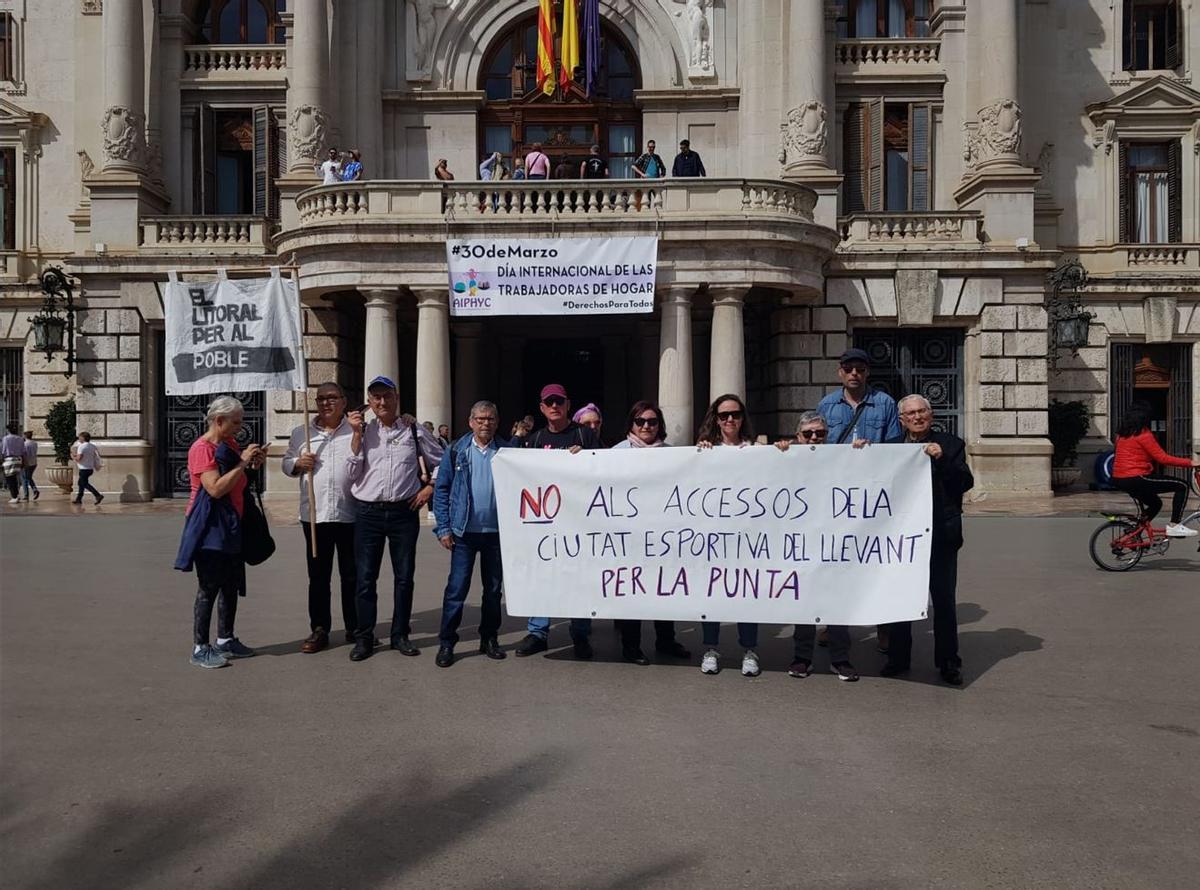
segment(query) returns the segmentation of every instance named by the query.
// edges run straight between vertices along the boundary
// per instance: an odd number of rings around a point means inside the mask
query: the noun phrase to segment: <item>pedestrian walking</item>
[[[502,570],[498,515],[492,473],[492,460],[500,448],[514,446],[496,436],[499,419],[497,406],[489,401],[479,401],[472,406],[469,418],[470,432],[453,443],[443,454],[435,485],[434,510],[437,521],[434,533],[443,547],[451,552],[449,575],[444,594],[436,665],[449,668],[455,661],[454,648],[459,640],[458,630],[477,555],[480,561],[482,608],[479,630],[479,652],[499,661],[507,656],[497,642],[501,622]]]
[[[20,427],[18,423],[14,421],[7,424],[7,432],[0,441],[0,455],[5,483],[10,495],[10,504],[15,505],[20,503],[19,488],[25,457],[25,449],[24,440],[19,433]]]
[[[301,652],[312,654],[327,648],[332,627],[331,598],[331,578],[336,554],[346,643],[352,643],[358,625],[355,608],[357,577],[355,557],[355,510],[348,466],[352,431],[346,417],[347,399],[340,385],[330,382],[319,385],[316,392],[316,414],[307,432],[302,424],[293,430],[282,464],[282,473],[299,478],[300,500],[299,518],[304,539],[308,579],[308,608],[311,634],[301,645]],[[310,513],[309,492],[306,476],[311,476],[315,500]],[[309,521],[315,511],[315,524]],[[312,540],[316,538],[315,556]]]
[[[374,652],[377,609],[377,583],[385,545],[389,552],[393,577],[393,612],[390,631],[390,647],[409,657],[421,652],[410,640],[415,568],[415,552],[419,529],[419,510],[431,500],[434,488],[430,470],[440,463],[444,450],[422,425],[400,418],[396,383],[380,375],[368,384],[368,406],[376,417],[367,424],[360,410],[346,414],[352,433],[347,463],[357,519],[355,557],[357,570],[355,612],[358,623],[350,659],[357,662],[370,657]]]
[[[679,152],[674,160],[671,175],[675,177],[705,177],[706,173],[703,163],[698,153],[691,150],[689,140],[685,139],[679,143]]]
[[[24,462],[22,470],[23,492],[24,501],[29,501],[30,492],[32,489],[34,502],[39,499],[40,493],[34,477],[38,464],[38,445],[31,430],[24,431],[25,438],[24,447]]]
[[[85,491],[89,492],[94,496],[96,505],[100,505],[105,496],[91,485],[90,480],[92,474],[103,466],[102,458],[97,448],[91,441],[90,433],[85,431],[78,434],[77,441],[71,448],[71,457],[76,463],[78,470],[78,486],[77,495],[73,502],[76,506],[82,504]]]
[[[735,394],[724,394],[715,399],[709,407],[698,430],[697,447],[702,450],[717,447],[743,448],[755,446],[755,437],[749,416],[742,398]],[[737,622],[738,644],[743,648],[742,675],[749,677],[758,676],[761,672],[757,652],[759,628],[757,623]],[[702,622],[702,639],[705,649],[701,665],[702,673],[714,675],[720,671],[720,654],[719,650],[720,626],[719,622]]]
[[[260,469],[267,454],[262,446],[252,443],[242,452],[235,439],[243,423],[243,403],[231,396],[219,396],[210,404],[205,417],[207,428],[188,449],[188,465],[191,493],[185,513],[186,519],[175,568],[190,572],[194,564],[199,587],[194,605],[192,665],[204,668],[224,668],[230,659],[250,657],[256,653],[236,638],[234,627],[239,597],[246,594],[245,562],[242,553],[241,519],[244,515],[247,474]],[[215,647],[209,644],[214,605],[217,612],[217,637]]]
[[[347,182],[358,181],[362,179],[363,173],[363,166],[361,162],[361,154],[359,150],[355,149],[350,152],[350,156],[351,160],[343,166],[341,173],[341,180]]]

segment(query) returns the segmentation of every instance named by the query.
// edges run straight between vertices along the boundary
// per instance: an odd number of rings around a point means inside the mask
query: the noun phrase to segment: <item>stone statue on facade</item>
[[[114,105],[108,108],[101,123],[104,155],[105,159],[140,167],[144,164],[145,152],[145,115],[127,107]]]
[[[1020,147],[1022,131],[1021,111],[1017,101],[1010,99],[1000,99],[980,109],[978,126],[969,137],[967,154],[969,162],[976,164],[1005,155],[1015,155]]]
[[[433,55],[437,37],[437,27],[436,10],[450,8],[453,0],[408,0],[413,12],[413,26],[412,37],[408,42],[412,52],[411,59],[414,67],[409,69],[408,80],[427,80],[431,77]]]
[[[816,100],[812,100],[789,110],[785,119],[781,124],[781,143],[779,155],[779,162],[785,165],[796,162],[803,158],[823,158],[827,141],[827,111],[824,105]]]
[[[94,163],[87,151],[79,149],[76,153],[79,160],[80,168],[80,201],[86,201],[89,196],[86,180],[93,174],[95,167]]]
[[[674,13],[682,18],[685,38],[688,48],[689,76],[710,76],[713,70],[712,47],[711,35],[712,31],[709,19],[709,10],[711,6],[711,0],[673,0],[677,4],[686,4],[685,8]]]
[[[321,108],[310,104],[302,104],[293,109],[288,128],[291,138],[292,153],[290,165],[292,170],[313,168],[318,162],[327,136],[329,125],[328,117]]]

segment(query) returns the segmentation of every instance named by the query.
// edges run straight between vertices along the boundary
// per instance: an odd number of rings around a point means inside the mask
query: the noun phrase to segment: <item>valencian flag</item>
[[[579,34],[576,4],[576,0],[563,0],[561,51],[559,82],[564,91],[573,80],[575,68],[579,65]]]
[[[599,73],[601,61],[600,54],[600,23],[599,0],[583,0],[583,24],[585,40],[585,75],[586,93],[590,98],[599,79]]]
[[[552,4],[552,0],[539,0],[537,62],[537,83],[542,92],[548,96],[553,94],[555,89],[554,64],[554,24]]]

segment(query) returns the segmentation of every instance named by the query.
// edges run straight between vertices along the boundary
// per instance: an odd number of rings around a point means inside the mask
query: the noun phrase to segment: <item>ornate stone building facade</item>
[[[597,87],[588,95],[582,73],[547,97],[534,84],[536,2],[516,0],[0,0],[0,143],[5,241],[0,256],[0,340],[4,414],[42,433],[49,405],[69,394],[108,459],[100,487],[133,499],[167,495],[180,486],[180,455],[198,429],[201,400],[169,399],[162,392],[162,286],[170,269],[185,275],[296,265],[302,289],[311,377],[361,390],[363,379],[384,372],[401,380],[403,405],[421,418],[459,428],[476,397],[495,398],[507,420],[533,410],[539,385],[553,377],[617,417],[638,397],[663,402],[674,441],[688,441],[710,395],[743,391],[760,430],[783,434],[836,383],[836,356],[853,343],[872,354],[875,380],[895,392],[923,391],[945,425],[964,437],[982,490],[1047,490],[1049,482],[1048,402],[1081,398],[1092,416],[1083,459],[1108,447],[1114,415],[1135,396],[1155,404],[1165,444],[1179,454],[1200,449],[1200,93],[1192,78],[1200,48],[1200,17],[1192,4],[1163,0],[603,0]],[[657,307],[652,317],[454,319],[448,316],[444,246],[447,237],[636,234],[660,237]],[[650,138],[668,158],[684,137],[705,159],[707,179],[664,179],[651,191],[611,182],[596,201],[559,197],[560,183],[505,183],[499,201],[481,200],[476,166],[490,150],[510,158],[535,142],[572,161],[598,141],[619,177]],[[40,304],[35,273],[59,262],[80,282],[76,374],[32,350],[28,321]],[[1085,346],[1050,356],[1048,272],[1077,257],[1091,275],[1081,298],[1093,317]],[[250,396],[253,433],[278,446],[299,417],[291,393]],[[319,187],[313,167],[330,146],[363,151],[364,181]],[[443,157],[458,179],[441,183],[430,174]]]

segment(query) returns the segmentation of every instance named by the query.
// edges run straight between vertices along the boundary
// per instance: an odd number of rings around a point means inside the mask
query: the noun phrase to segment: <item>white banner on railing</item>
[[[462,316],[511,315],[579,315],[653,312],[658,238],[651,236],[598,238],[458,239],[447,241],[451,315]]]
[[[929,460],[917,445],[890,445],[861,449],[830,445],[815,447],[795,446],[785,454],[772,447],[700,450],[690,447],[580,452],[502,449],[493,462],[508,612],[515,615],[869,625],[923,617],[927,600],[932,499]]]
[[[306,371],[302,348],[300,308],[295,283],[276,275],[263,279],[230,280],[221,278],[208,282],[180,282],[172,272],[164,296],[165,336],[165,386],[167,395],[184,395],[273,390],[303,391],[306,386]]]

